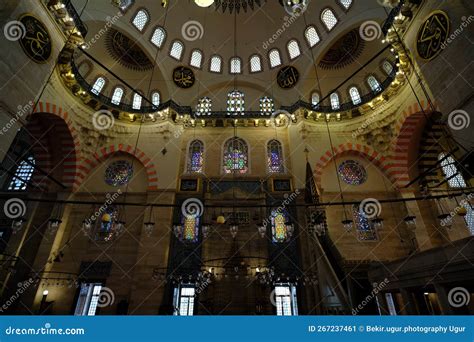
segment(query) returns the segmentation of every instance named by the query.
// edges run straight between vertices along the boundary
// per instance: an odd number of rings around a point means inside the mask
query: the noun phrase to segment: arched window
[[[393,70],[393,66],[389,61],[385,60],[382,65],[384,70],[387,74],[388,75],[392,74]]]
[[[316,45],[320,42],[320,38],[315,27],[313,26],[309,26],[306,30],[305,32],[305,36],[308,44],[310,47],[314,47]]]
[[[268,161],[267,161],[269,173],[283,173],[284,171],[283,155],[281,143],[277,140],[273,139],[273,140],[269,141],[267,145],[267,155]]]
[[[208,97],[204,97],[200,99],[199,98],[198,104],[196,109],[196,113],[198,116],[203,115],[210,115],[212,111],[212,100]]]
[[[374,76],[369,76],[367,80],[367,82],[369,86],[374,93],[378,93],[378,92],[382,91],[382,89],[379,82],[378,81]]]
[[[261,115],[271,115],[274,111],[274,103],[272,98],[265,96],[260,99],[260,109]]]
[[[157,92],[153,92],[151,98],[152,96],[152,104],[155,106],[159,106],[161,102],[161,98],[160,93],[156,91]]]
[[[139,31],[143,31],[143,30],[145,26],[149,20],[149,16],[147,12],[143,9],[138,11],[132,21],[132,23]]]
[[[339,97],[337,93],[332,93],[330,96],[331,108],[334,110],[339,110],[340,108],[340,104]]]
[[[339,2],[346,10],[349,9],[349,8],[351,5],[353,1],[354,0],[339,0]]]
[[[350,96],[352,101],[354,105],[357,105],[361,103],[362,102],[360,94],[358,89],[356,88],[358,87],[351,87],[349,91]]]
[[[450,156],[443,152],[439,155],[438,159],[442,167],[444,175],[447,180],[450,187],[453,188],[460,188],[467,187],[466,183],[462,175],[460,174],[456,165],[456,161]]]
[[[280,53],[277,49],[272,49],[269,53],[269,57],[270,67],[273,68],[274,68],[281,65],[282,63]]]
[[[165,30],[161,27],[157,27],[154,32],[151,38],[151,41],[156,47],[161,48],[166,38],[166,34]]]
[[[142,100],[142,96],[138,94],[134,94],[133,100],[132,103],[132,108],[136,110],[140,110],[141,108]]]
[[[295,40],[291,40],[288,44],[287,46],[288,52],[290,59],[294,59],[301,55],[301,53],[299,45],[297,41]]]
[[[262,67],[261,58],[259,55],[253,55],[250,59],[250,71],[253,73],[262,71]]]
[[[94,94],[98,95],[100,94],[102,90],[105,85],[105,79],[102,77],[98,77],[100,78],[97,78],[91,90]]]
[[[325,25],[328,30],[331,31],[335,26],[338,22],[338,21],[334,13],[331,9],[328,8],[324,10],[321,15],[321,19]]]
[[[188,153],[187,172],[192,173],[203,173],[204,151],[204,144],[199,140],[194,140],[190,143]]]
[[[315,92],[313,92],[311,96],[311,103],[314,108],[318,108],[319,107],[319,103],[320,99],[319,93]]]
[[[244,94],[239,91],[235,90],[229,93],[228,92],[227,108],[228,114],[238,115],[239,114],[243,115],[245,110],[245,105]]]
[[[211,57],[210,67],[210,71],[212,72],[219,73],[222,71],[222,58],[219,56],[215,55]]]
[[[248,148],[246,142],[239,138],[235,137],[230,139],[225,143],[224,147],[223,164],[225,174],[236,173],[244,174],[248,172]]]
[[[111,103],[116,105],[120,105],[122,97],[123,97],[124,91],[121,87],[116,87],[112,96]]]
[[[465,206],[467,212],[465,218],[466,224],[471,233],[471,235],[474,235],[474,210],[469,202],[467,202],[464,204],[464,208]]]
[[[35,160],[33,156],[30,156],[25,159],[27,160],[22,160],[15,171],[14,175],[8,187],[8,190],[19,191],[26,190],[28,184],[33,174],[34,170]]]
[[[179,41],[175,40],[172,44],[170,52],[170,56],[178,61],[181,60],[184,49],[184,44]]]
[[[356,228],[358,237],[359,240],[364,241],[372,241],[377,240],[377,236],[375,228],[373,223],[368,219],[367,215],[364,211],[364,208],[362,208],[358,205],[353,205],[353,219],[355,223]]]
[[[196,49],[192,51],[190,61],[190,65],[197,68],[201,68],[203,56],[201,51],[200,51]]]
[[[287,224],[288,218],[288,214],[286,210],[280,208],[278,209],[273,209],[271,213],[272,231],[273,242],[285,242],[288,237]]]
[[[240,74],[242,70],[242,62],[240,58],[238,57],[233,57],[230,61],[230,73],[233,74]]]

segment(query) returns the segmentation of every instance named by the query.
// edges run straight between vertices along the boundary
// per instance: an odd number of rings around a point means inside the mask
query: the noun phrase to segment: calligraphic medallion
[[[299,73],[298,71],[295,67],[291,66],[285,66],[279,70],[277,77],[277,82],[280,87],[284,89],[290,89],[294,87],[297,83],[299,80]]]
[[[30,15],[24,15],[19,20],[23,26],[24,30],[22,37],[19,41],[23,50],[28,57],[37,63],[46,63],[52,54],[52,43],[51,38],[45,26],[36,18]]]
[[[434,58],[444,49],[444,45],[450,33],[450,21],[448,15],[444,12],[435,10],[421,26],[418,32],[417,41],[416,45],[418,54],[423,60],[430,60]]]
[[[186,67],[182,66],[175,68],[173,72],[173,80],[176,85],[181,88],[187,89],[193,86],[195,82],[195,76],[192,70]]]

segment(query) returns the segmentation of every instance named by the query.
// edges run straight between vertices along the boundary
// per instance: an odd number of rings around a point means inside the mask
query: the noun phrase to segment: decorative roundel
[[[356,161],[352,160],[346,160],[340,164],[338,168],[338,172],[342,180],[346,183],[350,185],[360,185],[364,183],[367,179],[367,173],[365,168],[361,164]]]
[[[128,184],[133,174],[133,165],[129,162],[125,160],[119,160],[110,164],[107,168],[105,172],[105,181],[108,185],[115,186],[122,186]]]
[[[24,15],[19,20],[18,28],[21,32],[21,37],[19,42],[23,50],[28,57],[37,63],[46,63],[52,54],[52,43],[51,38],[45,26],[36,18],[30,15]]]
[[[445,43],[450,33],[450,21],[448,15],[444,12],[440,11],[436,11],[431,14],[429,18],[423,23],[418,32],[417,41],[416,45],[418,54],[423,60],[430,60],[437,56],[445,47]]]
[[[189,88],[193,86],[195,82],[195,78],[194,73],[191,69],[184,66],[180,66],[180,67],[175,68],[173,72],[173,80],[176,85],[181,88],[185,89]]]
[[[295,67],[291,66],[285,66],[280,69],[277,75],[277,82],[279,86],[283,89],[290,89],[294,87],[298,83],[299,79],[300,76],[298,71]]]

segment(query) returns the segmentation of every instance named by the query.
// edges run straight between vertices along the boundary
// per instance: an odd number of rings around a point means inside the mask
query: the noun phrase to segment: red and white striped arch
[[[119,144],[115,145],[100,148],[98,152],[93,154],[91,158],[85,158],[83,162],[78,168],[79,169],[77,183],[75,189],[76,191],[84,181],[89,173],[102,162],[110,156],[116,153],[126,153],[133,156],[139,160],[145,167],[148,179],[148,190],[157,190],[157,174],[155,166],[149,157],[144,152],[129,145]]]

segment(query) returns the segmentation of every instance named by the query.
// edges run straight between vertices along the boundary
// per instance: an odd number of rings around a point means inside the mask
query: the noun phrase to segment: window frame
[[[252,74],[259,73],[264,71],[263,64],[263,59],[261,55],[257,53],[253,54],[249,57],[249,72]],[[260,66],[260,70],[256,71],[252,71],[252,59],[254,58],[258,58]]]
[[[305,39],[307,44],[310,49],[315,47],[320,44],[322,39],[321,38],[320,34],[317,27],[315,25],[309,24],[311,25],[307,25],[304,32]],[[315,44],[311,46],[310,42],[307,36],[307,32],[310,28],[314,28],[315,31],[317,35],[318,39],[318,40]]]
[[[179,62],[182,62],[185,54],[185,47],[184,43],[180,40],[179,39],[175,39],[170,43],[170,47],[168,52],[168,56],[175,60]],[[175,44],[180,44],[182,48],[181,53],[179,59],[172,55],[173,48]]]
[[[210,56],[209,63],[209,72],[217,74],[221,74],[223,73],[224,65],[222,56],[221,56],[217,54],[214,54]],[[215,57],[216,58],[220,60],[220,66],[219,71],[213,71],[212,68],[212,61]]]
[[[298,308],[297,293],[296,286],[290,283],[276,283],[274,287],[275,301],[275,308],[277,316],[298,316]],[[287,315],[285,313],[283,300],[279,298],[289,298],[289,306],[291,310],[291,314]],[[289,293],[288,295],[279,295],[277,289],[278,288],[287,288]],[[281,313],[279,307],[281,304]]]
[[[287,53],[290,61],[292,61],[298,58],[302,55],[302,52],[301,47],[299,42],[296,38],[292,38],[287,42],[286,47]],[[290,50],[290,44],[295,42],[298,50],[298,54],[296,56],[292,57]]]
[[[319,17],[323,27],[324,27],[327,33],[328,33],[334,30],[339,23],[340,21],[340,19],[337,13],[331,6],[327,6],[321,10],[320,15]],[[336,20],[336,22],[332,28],[329,28],[326,23],[323,19],[323,15],[327,10],[331,11],[334,16]]]
[[[154,47],[161,50],[164,46],[166,42],[167,36],[167,32],[165,28],[161,26],[157,25],[154,28],[149,40]],[[162,44],[159,46],[154,43],[152,39],[155,34],[156,31],[158,30],[161,29],[164,35],[163,38]]]
[[[268,61],[270,69],[274,69],[279,67],[283,65],[283,61],[281,52],[278,48],[274,48],[270,50],[269,49],[268,56]],[[271,56],[272,52],[274,52],[278,53],[279,63],[274,66],[272,66],[272,61]]]
[[[285,174],[286,172],[286,168],[284,155],[284,151],[283,144],[280,140],[273,138],[269,140],[268,140],[266,144],[267,167],[267,173],[270,175],[278,175]],[[281,171],[271,171],[270,166],[270,161],[268,160],[270,152],[270,145],[273,141],[274,142],[278,143],[279,147],[279,151],[280,155],[281,165],[280,164]]]
[[[251,162],[249,145],[247,141],[243,138],[236,136],[232,136],[225,140],[222,146],[221,155],[221,174],[226,175],[230,175],[228,176],[235,175],[242,176],[251,174]],[[247,163],[245,172],[240,172],[240,170],[235,170],[233,168],[231,172],[227,172],[225,167],[227,147],[229,143],[234,140],[242,141],[245,147],[246,161]]]
[[[191,140],[190,140],[187,147],[186,162],[186,166],[185,170],[186,170],[185,174],[204,174],[205,160],[205,145],[202,139],[193,139]],[[201,171],[193,171],[189,169],[192,167],[192,160],[191,149],[193,145],[194,142],[199,142],[201,146],[202,161],[201,166]]]
[[[151,16],[148,10],[144,7],[141,7],[137,8],[134,15],[132,16],[131,17],[130,22],[131,24],[138,32],[143,33],[146,31],[151,21]],[[142,29],[140,30],[136,25],[135,27],[134,21],[138,14],[138,13],[142,11],[146,14],[147,18],[147,19]]]

